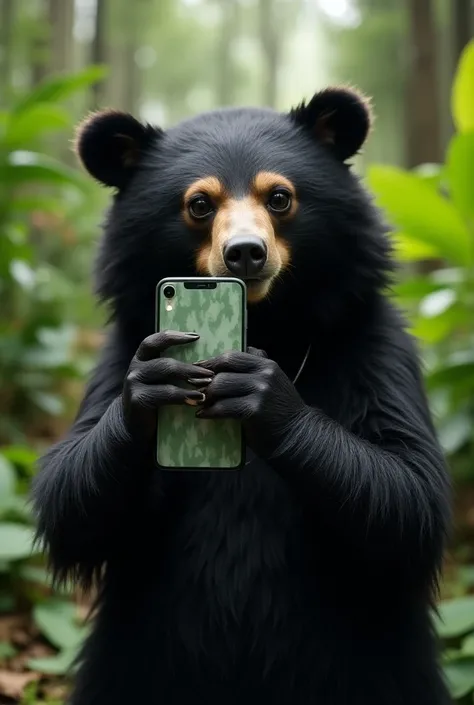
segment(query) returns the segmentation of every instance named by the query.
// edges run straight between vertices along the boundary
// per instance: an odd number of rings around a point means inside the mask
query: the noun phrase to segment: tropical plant
[[[474,596],[464,596],[464,597],[443,601],[435,618],[435,624],[439,635],[444,645],[443,660],[444,673],[453,698],[457,702],[474,703]]]
[[[94,231],[101,201],[99,192],[83,174],[52,155],[57,151],[56,136],[65,129],[71,134],[74,118],[65,103],[103,76],[103,68],[92,67],[76,74],[50,77],[29,94],[17,97],[9,109],[0,112],[0,434],[0,614],[30,613],[28,638],[33,642],[40,633],[41,656],[28,658],[26,667],[37,674],[62,674],[68,669],[85,634],[69,592],[52,590],[38,546],[33,545],[34,524],[27,498],[38,455],[37,444],[43,434],[44,419],[63,416],[68,398],[68,385],[76,381],[80,385],[89,360],[77,350],[78,329],[98,320],[83,282],[88,280],[91,245],[89,233]],[[15,642],[0,641],[0,668],[17,656]],[[37,681],[25,689],[24,702],[36,703]]]
[[[421,342],[426,369],[426,381],[442,444],[450,458],[453,471],[458,478],[474,476],[474,170],[474,41],[466,47],[460,61],[452,88],[452,112],[457,131],[448,145],[445,163],[422,165],[411,171],[389,166],[373,165],[367,170],[368,183],[396,229],[394,243],[397,256],[405,265],[406,275],[395,288],[395,293],[408,312],[412,330]]]
[[[452,114],[456,132],[448,145],[444,164],[426,164],[409,171],[391,166],[373,165],[368,169],[367,179],[379,205],[384,209],[395,228],[394,249],[405,273],[393,291],[406,310],[412,331],[419,338],[426,369],[426,382],[440,437],[456,479],[474,479],[474,469],[474,42],[470,42],[462,54],[452,87]],[[443,665],[453,698],[459,702],[474,703],[474,596],[464,595],[453,599],[442,601],[435,622],[444,646]]]
[[[88,219],[96,213],[97,191],[79,171],[44,153],[41,148],[51,136],[65,129],[72,130],[72,117],[63,104],[64,100],[99,79],[104,74],[102,69],[93,66],[77,74],[50,78],[26,96],[19,97],[10,109],[0,112],[0,293],[2,304],[0,312],[0,442],[24,442],[28,426],[38,417],[37,412],[56,416],[64,411],[63,382],[81,374],[82,360],[72,354],[75,337],[75,324],[84,310],[94,320],[89,296],[84,294],[85,266],[89,265],[89,240],[85,233],[94,231]],[[54,153],[55,145],[51,142],[47,152]]]

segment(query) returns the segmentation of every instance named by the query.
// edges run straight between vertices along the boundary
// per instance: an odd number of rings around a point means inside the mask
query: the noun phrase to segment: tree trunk
[[[51,28],[49,18],[49,13],[50,7],[46,0],[39,0],[38,7],[37,21],[35,25],[35,29],[29,47],[30,59],[29,63],[31,68],[30,78],[33,89],[47,77],[51,54],[50,44],[51,42]]]
[[[460,56],[464,48],[472,36],[472,17],[473,13],[472,6],[472,0],[453,0],[452,5],[452,19],[453,41],[453,53],[454,69],[456,69]]]
[[[96,5],[95,28],[94,35],[91,47],[91,60],[92,64],[105,64],[107,59],[106,30],[106,15],[107,7],[106,0],[97,0]],[[94,110],[104,103],[106,90],[106,82],[104,80],[97,83],[92,86],[92,103],[91,108]]]
[[[55,72],[64,72],[72,71],[74,66],[74,47],[73,36],[74,14],[74,0],[49,0],[49,18],[51,30],[51,46],[50,71]]]
[[[141,72],[138,67],[135,58],[136,52],[140,45],[141,33],[146,14],[145,13],[148,0],[136,0],[133,4],[125,0],[125,15],[127,29],[123,36],[123,45],[121,49],[122,71],[122,82],[123,108],[133,114],[138,113],[141,94]]]
[[[124,109],[133,114],[138,113],[140,99],[141,89],[140,73],[135,61],[136,45],[132,37],[123,50],[123,58],[124,62],[123,75],[123,83]]]
[[[12,59],[13,39],[14,9],[14,0],[0,0],[0,105],[7,101],[11,86]]]
[[[279,39],[277,31],[275,18],[277,14],[275,11],[275,4],[274,0],[259,0],[259,29],[261,46],[263,57],[263,96],[266,107],[276,107],[277,102],[278,84],[278,69],[280,56],[279,45]]]
[[[411,63],[408,68],[408,77],[406,111],[407,129],[407,165],[411,167],[428,162],[438,162],[441,158],[440,120],[438,98],[437,40],[432,0],[409,0],[409,9],[410,31],[409,35]]]
[[[235,0],[227,0],[221,4],[222,19],[220,28],[220,32],[218,48],[218,67],[216,96],[218,106],[223,107],[232,105],[234,97],[234,70],[232,51],[232,43],[235,36],[235,26],[238,19],[238,2]]]

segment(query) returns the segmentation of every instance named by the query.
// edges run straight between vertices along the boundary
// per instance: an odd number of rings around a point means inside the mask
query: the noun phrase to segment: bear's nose
[[[226,244],[223,251],[224,262],[231,273],[242,278],[254,278],[262,271],[267,259],[267,248],[265,243],[261,238],[254,236],[233,236]]]

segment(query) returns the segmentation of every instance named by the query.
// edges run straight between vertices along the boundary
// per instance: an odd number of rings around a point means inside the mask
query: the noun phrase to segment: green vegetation
[[[391,166],[370,166],[367,175],[368,183],[396,229],[394,240],[398,260],[406,264],[407,273],[396,287],[396,294],[410,316],[413,333],[422,341],[426,367],[426,381],[443,445],[450,458],[451,466],[457,479],[474,479],[474,200],[472,188],[474,181],[474,43],[465,49],[453,86],[452,97],[453,121],[458,128],[448,145],[445,163],[440,165],[422,165],[411,172]]]
[[[0,500],[0,614],[32,613],[19,640],[32,641],[25,665],[36,674],[61,674],[65,672],[81,641],[83,630],[76,623],[76,605],[50,589],[43,559],[32,545],[33,521],[26,497],[39,452],[61,429],[73,411],[82,382],[91,362],[91,346],[80,342],[88,331],[84,326],[99,320],[83,284],[89,277],[91,243],[86,233],[93,232],[100,202],[88,179],[77,171],[44,153],[48,138],[59,130],[73,131],[73,119],[64,106],[66,99],[97,81],[103,74],[103,69],[91,68],[81,73],[45,80],[33,91],[15,101],[9,111],[0,112],[0,291],[2,305],[0,311]],[[4,640],[0,630],[0,665],[17,657],[16,644]],[[52,647],[34,648],[36,632]],[[32,698],[38,689],[35,681],[27,686]]]
[[[84,322],[98,320],[82,282],[90,277],[90,237],[86,233],[94,232],[97,215],[98,196],[90,181],[75,169],[48,155],[52,138],[60,129],[72,133],[73,119],[64,106],[66,98],[94,82],[103,75],[102,69],[90,68],[78,74],[46,80],[33,91],[13,102],[10,110],[0,112],[0,245],[0,292],[2,303],[0,314],[0,441],[17,443],[25,441],[25,432],[38,420],[38,411],[57,417],[65,411],[64,381],[82,377],[84,361],[73,349],[76,332],[66,321]]]
[[[380,206],[384,208],[390,222],[395,225],[394,244],[398,259],[406,265],[406,274],[395,287],[395,294],[410,316],[412,332],[420,339],[426,365],[426,383],[438,430],[455,479],[460,483],[474,480],[474,193],[474,42],[470,42],[463,53],[453,86],[452,97],[453,119],[457,129],[448,146],[445,163],[440,165],[423,165],[411,171],[389,166],[372,166],[368,169],[367,180]],[[439,633],[445,643],[444,665],[454,699],[471,697],[474,690],[474,597],[463,596],[442,602],[437,624]],[[474,585],[472,570],[464,568],[464,581],[457,585],[457,591],[470,590]]]

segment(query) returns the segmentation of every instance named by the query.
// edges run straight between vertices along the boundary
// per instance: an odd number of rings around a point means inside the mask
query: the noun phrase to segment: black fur
[[[104,111],[99,113],[93,113],[80,124],[76,138],[75,148],[77,155],[94,178],[108,186],[119,188],[124,188],[150,142],[162,135],[161,129],[143,125],[131,115],[115,111]]]
[[[429,612],[435,593],[449,520],[449,481],[426,403],[416,349],[397,310],[384,293],[393,271],[385,228],[356,176],[307,130],[295,127],[294,117],[252,108],[211,113],[185,122],[150,141],[133,175],[115,197],[107,221],[97,268],[99,294],[113,307],[109,339],[70,434],[45,455],[33,489],[40,536],[47,545],[56,578],[74,577],[88,587],[95,576],[102,582],[93,634],[84,647],[72,701],[73,705],[206,705],[252,703],[282,705],[444,705],[450,701],[439,674]],[[153,445],[135,430],[131,420],[157,403],[164,367],[150,367],[151,349],[169,345],[164,338],[141,341],[153,332],[154,287],[161,277],[192,274],[197,234],[188,230],[180,217],[181,194],[196,177],[217,174],[234,194],[244,194],[252,174],[262,169],[282,172],[296,183],[299,205],[298,215],[281,230],[292,249],[292,267],[282,275],[265,302],[249,306],[249,344],[266,351],[268,358],[245,355],[209,363],[216,399],[224,395],[218,383],[219,370],[247,369],[248,397],[237,398],[233,411],[244,419],[255,454],[241,472],[162,473],[153,466]],[[312,351],[295,389],[291,382],[311,341]],[[155,386],[144,393],[145,375],[155,374]]]
[[[328,144],[336,157],[343,161],[357,153],[367,138],[372,123],[372,115],[369,101],[357,92],[349,88],[327,88],[313,96],[309,103],[302,102],[297,108],[293,109],[290,113],[296,124],[300,125],[306,129],[322,142]]]

